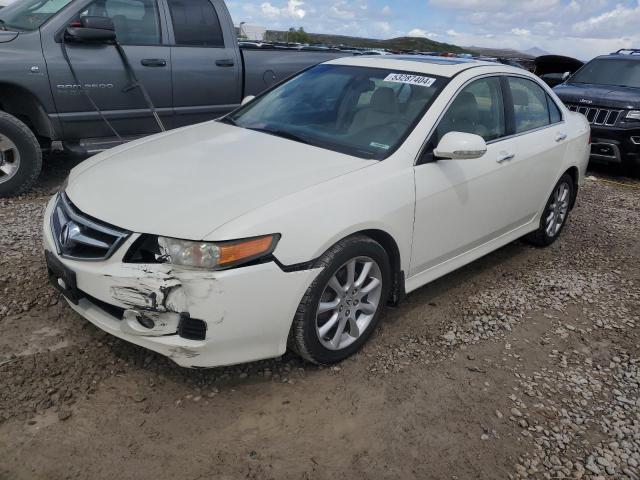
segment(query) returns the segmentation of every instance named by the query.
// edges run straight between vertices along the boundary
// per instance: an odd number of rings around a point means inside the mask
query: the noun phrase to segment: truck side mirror
[[[66,31],[66,39],[70,41],[88,43],[107,43],[116,41],[116,34],[114,25],[112,19],[108,17],[96,16],[83,16],[80,20],[80,25],[74,24],[70,25]]]

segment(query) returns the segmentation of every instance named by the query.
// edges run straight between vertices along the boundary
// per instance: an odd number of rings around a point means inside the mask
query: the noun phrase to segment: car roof
[[[368,56],[344,57],[327,62],[329,64],[359,66],[374,68],[381,68],[390,70],[407,71],[418,73],[422,73],[447,77],[452,77],[468,69],[478,67],[493,67],[498,71],[506,71],[521,70],[516,68],[492,62],[482,61],[474,59],[454,57],[441,57],[422,55],[398,55]]]
[[[640,54],[636,53],[632,54],[624,53],[611,53],[613,54],[599,56],[594,59],[614,60],[616,59],[635,60],[640,60]]]

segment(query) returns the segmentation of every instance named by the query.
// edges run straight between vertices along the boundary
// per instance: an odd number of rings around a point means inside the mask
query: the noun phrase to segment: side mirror
[[[114,42],[116,39],[115,27],[111,18],[98,16],[87,16],[81,17],[79,26],[75,25],[69,26],[66,31],[66,38],[71,41],[86,43],[105,43]]]
[[[247,96],[242,100],[241,105],[243,106],[247,104],[255,99],[255,96],[251,95],[249,96]]]
[[[449,132],[440,141],[434,152],[435,157],[439,158],[456,160],[475,159],[482,157],[487,151],[487,146],[485,140],[480,136],[473,134],[458,132]]]

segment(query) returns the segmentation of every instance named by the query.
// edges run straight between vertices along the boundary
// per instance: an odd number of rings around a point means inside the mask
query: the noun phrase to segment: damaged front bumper
[[[104,261],[94,262],[65,259],[58,255],[50,226],[50,218],[53,208],[53,199],[47,207],[44,223],[44,245],[52,281],[65,295],[72,308],[99,328],[117,337],[167,356],[181,366],[197,368],[227,365],[280,356],[285,352],[291,323],[302,297],[320,270],[285,272],[274,262],[259,264],[220,272],[186,269],[167,264],[132,264],[123,262],[123,256],[140,235],[132,234],[113,256]]]

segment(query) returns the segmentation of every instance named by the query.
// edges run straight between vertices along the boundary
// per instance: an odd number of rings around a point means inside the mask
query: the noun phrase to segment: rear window
[[[212,3],[208,0],[169,0],[168,3],[172,19],[176,45],[193,46],[224,47],[224,40],[222,30],[218,16]]]

